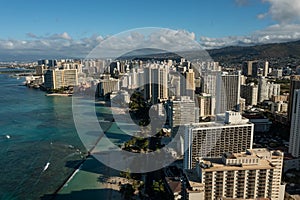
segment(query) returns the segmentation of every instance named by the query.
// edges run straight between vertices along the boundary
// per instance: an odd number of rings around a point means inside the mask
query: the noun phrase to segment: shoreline
[[[50,199],[55,200],[60,191],[62,191],[65,186],[71,181],[72,181],[76,174],[80,172],[81,169],[85,162],[87,162],[89,158],[93,157],[91,154],[91,152],[95,149],[97,145],[100,141],[102,139],[103,135],[101,136],[100,136],[92,147],[86,154],[83,160],[74,167],[74,169],[70,175],[66,177],[66,178],[60,186],[52,193],[53,197]],[[104,188],[111,189],[113,189],[109,181],[108,180],[103,182],[102,183]],[[109,170],[109,175],[111,175],[110,170],[108,166],[106,166]],[[113,177],[109,177],[109,179],[111,178]],[[110,196],[113,194],[109,194]]]
[[[53,197],[50,199],[54,200],[58,194],[65,186],[65,185],[69,183],[80,170],[82,166],[89,156],[89,155],[86,157],[79,163],[74,167],[74,169],[70,175],[66,177],[66,178],[60,186],[52,193]]]
[[[117,200],[121,199],[121,196],[119,182],[123,184],[130,182],[125,178],[121,177],[117,174],[111,169],[108,166],[104,165],[100,167],[104,170],[100,173],[96,173],[94,172],[88,177],[100,177],[98,176],[105,178],[101,181],[99,181],[100,185],[96,187],[96,189],[105,190],[107,190],[105,194],[105,198],[106,197],[111,200]],[[79,177],[82,177],[82,170],[85,171],[84,167],[87,167],[83,165],[91,165],[91,159],[95,159],[93,156],[89,155],[81,162],[75,167],[73,172],[67,177],[62,185],[52,194],[51,199],[52,200],[54,200],[62,194],[68,194],[70,192],[74,192],[81,191],[81,189],[75,188],[71,190],[68,189],[68,186],[72,188],[74,183],[69,183],[73,181],[77,174],[78,174]],[[64,188],[69,192],[65,193]],[[93,186],[90,188],[95,189],[95,186]],[[87,189],[83,187],[83,190]],[[77,180],[76,179],[75,184]]]

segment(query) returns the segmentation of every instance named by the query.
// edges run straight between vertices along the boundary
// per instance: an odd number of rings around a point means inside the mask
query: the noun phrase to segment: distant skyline
[[[300,1],[296,0],[203,0],[174,1],[166,0],[162,1],[154,0],[148,1],[134,0],[126,1],[122,0],[108,1],[93,0],[87,1],[41,1],[33,0],[19,1],[1,1],[0,23],[2,26],[0,32],[0,61],[6,58],[15,59],[19,56],[37,55],[36,57],[65,55],[76,56],[83,56],[102,40],[107,37],[130,29],[146,27],[157,27],[168,28],[186,32],[195,38],[203,47],[208,49],[236,45],[249,45],[289,41],[300,39]]]

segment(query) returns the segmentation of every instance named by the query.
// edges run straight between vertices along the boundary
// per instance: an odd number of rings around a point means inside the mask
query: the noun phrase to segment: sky
[[[0,0],[0,7],[0,60],[30,56],[36,58],[48,56],[84,56],[97,44],[106,38],[127,30],[146,27],[161,27],[180,31],[190,35],[206,49],[218,48],[235,45],[248,45],[290,41],[300,39],[300,0],[187,0],[183,1],[169,0],[115,0],[63,1],[53,0],[49,1],[43,0]]]

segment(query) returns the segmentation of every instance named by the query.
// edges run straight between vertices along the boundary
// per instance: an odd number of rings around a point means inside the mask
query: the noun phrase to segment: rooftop
[[[275,166],[271,163],[271,159],[283,159],[283,152],[279,151],[270,151],[265,148],[260,148],[256,149],[247,149],[246,152],[236,153],[225,153],[222,158],[205,158],[199,161],[199,165],[202,171],[230,171],[246,170],[269,169],[273,169]]]
[[[165,179],[168,184],[169,187],[173,194],[177,194],[175,193],[179,194],[180,193],[182,189],[181,182],[179,177],[166,177]]]
[[[213,162],[211,167],[205,168],[201,167],[204,172],[222,171],[236,171],[251,170],[268,169],[274,169],[275,167],[267,160],[260,160],[258,164],[252,165],[227,165],[223,163],[221,158],[220,157],[219,162]],[[205,161],[208,161],[206,158]]]
[[[200,178],[197,174],[195,170],[185,170],[185,173],[188,180],[189,188],[187,190],[188,193],[196,193],[203,192],[204,190],[205,183],[201,183],[201,179]]]
[[[248,126],[252,125],[252,123],[247,121],[248,122],[244,121],[239,122],[241,123],[233,124],[227,124],[219,122],[206,122],[196,123],[186,124],[190,127],[195,129],[200,128],[198,129],[205,128],[218,128],[228,126],[228,127],[233,126],[246,125],[250,125]]]

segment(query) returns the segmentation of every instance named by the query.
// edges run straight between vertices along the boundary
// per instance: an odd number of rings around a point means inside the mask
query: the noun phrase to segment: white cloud
[[[276,24],[261,30],[259,30],[247,36],[233,36],[218,38],[200,37],[200,46],[196,41],[195,34],[184,30],[155,29],[151,30],[139,30],[121,33],[110,37],[104,37],[96,34],[89,37],[74,39],[66,32],[62,33],[54,34],[47,36],[39,36],[33,33],[27,33],[28,40],[0,39],[0,60],[13,57],[13,59],[27,57],[31,59],[65,57],[79,57],[83,58],[89,55],[92,57],[111,57],[123,55],[133,50],[144,48],[152,48],[164,50],[171,52],[194,50],[199,50],[201,45],[204,49],[209,49],[240,45],[245,46],[250,45],[272,43],[300,40],[300,24]]]
[[[270,5],[270,7],[267,13],[263,13],[260,15],[258,16],[264,16],[268,15],[272,17],[272,19],[280,23],[288,23],[298,21],[300,21],[300,1],[298,0],[262,0],[262,2],[269,3]]]
[[[69,34],[65,32],[61,34],[55,34],[51,36],[53,39],[58,39],[71,40],[72,39],[69,35]]]
[[[99,42],[103,40],[103,37],[99,35],[93,35],[90,37],[88,37],[75,40],[67,33],[66,32],[62,33],[53,34],[48,36],[39,36],[33,33],[27,33],[26,36],[30,39],[25,40],[0,39],[0,60],[17,59],[26,59],[62,57],[83,57],[87,55]]]
[[[113,36],[105,40],[95,49],[89,55],[90,58],[113,57],[118,57],[132,51],[140,49],[149,48],[158,49],[171,52],[175,52],[193,50],[197,49],[198,50],[202,48],[195,40],[195,34],[188,32],[184,30],[174,30],[158,28],[145,28],[143,29],[138,29],[126,32],[121,33]]]
[[[200,48],[200,45],[195,40],[195,34],[182,30],[174,30],[155,28],[147,28],[143,29],[138,29],[126,32],[109,37],[104,37],[100,35],[91,35],[93,36],[78,39],[74,39],[66,32],[54,34],[46,36],[40,36],[33,33],[27,33],[28,40],[14,40],[0,39],[0,60],[6,57],[4,56],[9,54],[15,57],[21,58],[30,54],[34,57],[45,57],[49,58],[54,57],[79,57],[83,58],[89,54],[97,45],[102,44],[97,48],[102,50],[100,51],[94,50],[97,54],[97,56],[105,55],[107,56],[112,55],[122,55],[136,49],[147,48],[153,48],[165,50],[173,52],[183,50],[190,50],[194,48]]]
[[[268,27],[262,30],[257,31],[247,36],[232,36],[228,37],[218,38],[200,37],[200,43],[203,47],[208,49],[224,47],[226,46],[247,45],[263,44],[270,43],[277,43],[298,40],[300,40],[300,24],[277,24]]]
[[[26,34],[28,36],[26,37],[33,38],[38,38],[37,35],[36,35],[33,33],[30,32]]]
[[[235,3],[239,6],[244,6],[249,5],[249,0],[235,0]]]
[[[260,0],[264,3],[270,4],[268,12],[258,14],[257,17],[259,19],[265,19],[266,17],[270,17],[278,23],[265,28],[261,30],[256,31],[249,35],[245,36],[232,36],[228,37],[216,38],[200,37],[200,41],[201,45],[205,48],[218,48],[226,46],[245,45],[264,44],[269,43],[288,42],[286,41],[300,40],[300,0]],[[235,0],[235,3],[240,6],[250,5],[251,0]]]
[[[265,13],[261,13],[263,14],[258,14],[257,17],[258,19],[262,19],[266,18],[267,14]]]

